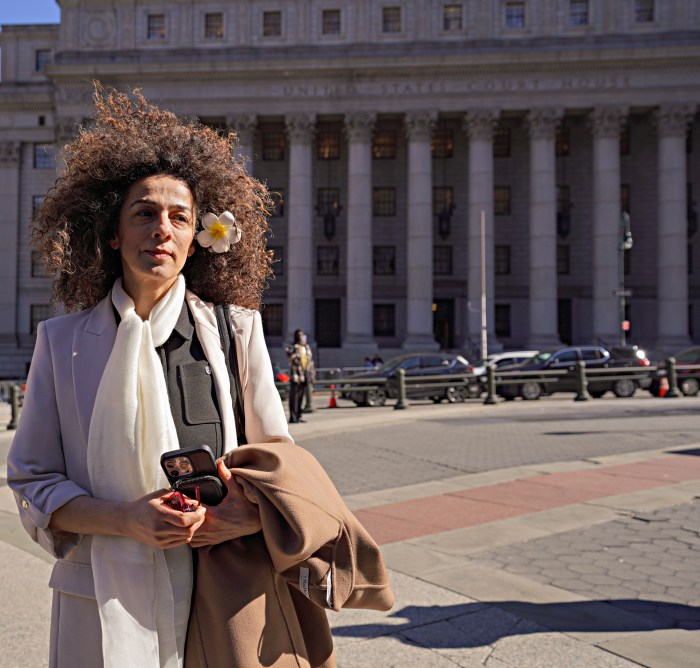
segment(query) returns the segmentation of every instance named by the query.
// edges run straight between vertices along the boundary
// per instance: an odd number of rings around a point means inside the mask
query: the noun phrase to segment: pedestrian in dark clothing
[[[307,338],[302,329],[297,329],[294,334],[294,343],[284,348],[290,360],[290,371],[289,376],[290,388],[289,401],[290,423],[306,422],[301,416],[301,406],[308,382],[313,383],[315,374],[312,349],[307,342]]]

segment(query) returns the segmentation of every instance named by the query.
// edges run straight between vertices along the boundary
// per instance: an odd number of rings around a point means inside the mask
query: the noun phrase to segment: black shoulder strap
[[[229,310],[227,306],[221,305],[215,305],[215,311],[218,328],[228,371],[238,444],[243,445],[247,443],[245,431],[245,416],[243,404],[243,396],[240,379],[236,345],[234,339]]]

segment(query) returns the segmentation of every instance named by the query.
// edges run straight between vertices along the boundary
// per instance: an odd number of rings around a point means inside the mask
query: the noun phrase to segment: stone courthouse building
[[[60,0],[61,25],[2,26],[0,105],[0,375],[23,373],[30,356],[37,322],[58,311],[49,305],[50,278],[28,249],[27,221],[56,177],[60,148],[91,115],[91,79],[123,89],[139,86],[150,100],[181,115],[236,132],[250,170],[279,195],[269,243],[278,259],[263,313],[269,345],[275,352],[296,327],[305,328],[320,349],[320,364],[357,364],[367,354],[442,347],[476,355],[481,333],[482,253],[480,217],[485,212],[484,271],[489,348],[542,348],[567,343],[617,343],[623,318],[631,324],[627,339],[659,351],[674,351],[700,338],[700,238],[696,206],[700,191],[700,2],[693,0]],[[626,218],[630,219],[633,247],[626,251],[621,241]]]

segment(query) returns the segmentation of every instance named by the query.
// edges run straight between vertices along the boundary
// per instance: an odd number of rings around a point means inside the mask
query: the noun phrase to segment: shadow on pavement
[[[532,603],[516,601],[497,601],[486,604],[478,602],[447,606],[408,606],[391,614],[395,622],[383,624],[361,624],[349,626],[335,626],[333,636],[365,638],[396,634],[405,642],[419,641],[429,647],[442,647],[465,648],[492,645],[503,637],[545,632],[639,632],[673,628],[700,629],[700,607],[651,600],[618,599],[610,600],[552,603]]]

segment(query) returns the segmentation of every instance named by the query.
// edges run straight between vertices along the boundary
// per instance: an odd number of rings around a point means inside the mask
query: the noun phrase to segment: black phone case
[[[180,492],[191,499],[197,499],[197,488],[199,491],[199,499],[201,503],[212,506],[217,505],[221,502],[226,495],[227,489],[217,477],[208,475],[183,478],[177,480],[172,484],[173,489]]]

